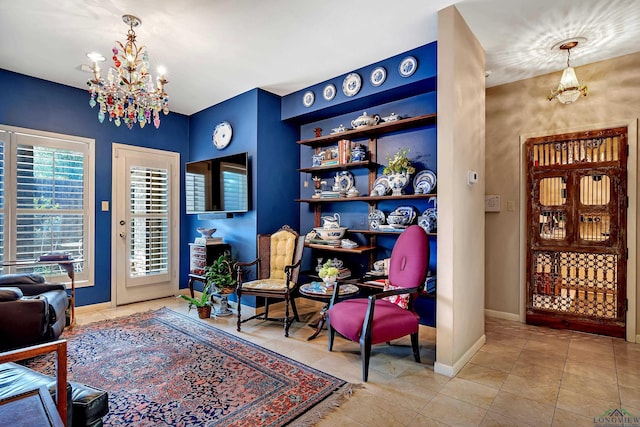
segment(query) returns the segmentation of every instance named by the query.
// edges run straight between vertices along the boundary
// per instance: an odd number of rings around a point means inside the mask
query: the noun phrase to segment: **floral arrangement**
[[[320,278],[333,277],[337,276],[339,272],[338,268],[332,266],[331,261],[332,260],[328,260],[320,269],[318,273],[318,274]]]
[[[409,149],[402,148],[397,152],[392,157],[388,158],[389,162],[387,166],[382,170],[385,175],[389,175],[395,173],[403,173],[411,174],[415,173],[415,169],[407,156]]]

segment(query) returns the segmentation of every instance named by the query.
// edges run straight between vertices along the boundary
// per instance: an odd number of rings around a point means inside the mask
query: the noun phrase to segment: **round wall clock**
[[[305,107],[309,107],[313,104],[315,100],[315,96],[313,92],[311,91],[307,91],[303,96],[303,104]]]
[[[412,56],[406,56],[401,62],[399,66],[399,72],[402,77],[408,77],[412,75],[416,71],[417,67],[417,59]]]
[[[229,122],[224,121],[215,126],[213,133],[212,140],[215,147],[220,150],[228,146],[231,140],[232,136],[232,128]]]
[[[361,87],[361,78],[359,74],[355,73],[351,73],[345,77],[342,88],[343,92],[346,96],[351,97],[357,94]]]

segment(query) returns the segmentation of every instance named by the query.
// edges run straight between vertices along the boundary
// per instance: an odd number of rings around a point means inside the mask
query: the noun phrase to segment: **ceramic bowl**
[[[313,229],[315,230],[319,238],[323,240],[334,241],[341,240],[344,235],[348,227],[340,227],[336,228],[326,229],[322,227],[317,227]]]
[[[198,233],[200,233],[202,237],[209,238],[214,234],[217,229],[215,228],[210,228],[198,227],[197,229]]]

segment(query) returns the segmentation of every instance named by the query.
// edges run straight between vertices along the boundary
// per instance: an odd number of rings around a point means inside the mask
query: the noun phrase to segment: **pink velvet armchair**
[[[389,270],[389,289],[366,298],[357,298],[337,302],[337,293],[334,293],[328,314],[329,322],[329,334],[328,348],[331,352],[336,332],[353,342],[359,342],[362,362],[362,373],[363,381],[367,382],[371,346],[410,335],[415,362],[420,362],[418,333],[419,329],[419,317],[413,310],[413,300],[424,285],[429,261],[429,248],[427,235],[421,227],[414,225],[407,228],[398,238],[391,254]],[[397,302],[402,298],[395,298],[396,302],[390,302],[388,297],[407,295],[406,308]]]

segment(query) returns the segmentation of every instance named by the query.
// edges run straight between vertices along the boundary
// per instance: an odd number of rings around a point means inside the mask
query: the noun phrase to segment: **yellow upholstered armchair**
[[[261,234],[257,236],[257,245],[258,257],[252,262],[236,262],[238,284],[236,288],[238,299],[238,312],[237,331],[241,331],[241,324],[252,319],[284,321],[284,336],[288,337],[289,328],[293,320],[299,321],[298,315],[293,295],[298,286],[298,275],[304,247],[304,236],[301,236],[295,231],[286,225],[273,234]],[[241,300],[243,295],[251,295],[265,298],[265,311],[243,320],[241,316]],[[285,313],[284,318],[269,318],[269,302],[274,299],[285,301]],[[255,268],[257,276],[256,280],[243,282],[243,269],[245,272]],[[293,316],[290,316],[289,305],[293,311]]]

